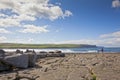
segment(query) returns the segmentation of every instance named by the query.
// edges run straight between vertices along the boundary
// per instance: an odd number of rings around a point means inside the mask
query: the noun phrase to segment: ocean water
[[[55,48],[41,49],[29,49],[31,50],[35,50],[36,52],[45,51],[47,52],[52,51],[59,50],[65,53],[98,53],[98,50],[99,52],[102,48],[101,47],[91,48],[93,47],[89,48]],[[115,48],[109,47],[111,48],[107,47],[104,47],[103,50],[104,48],[104,52],[107,52],[111,53],[116,52],[120,52],[120,47],[113,47]],[[16,49],[3,49],[6,51],[16,51]],[[21,49],[19,50],[26,51],[26,49],[25,49]]]

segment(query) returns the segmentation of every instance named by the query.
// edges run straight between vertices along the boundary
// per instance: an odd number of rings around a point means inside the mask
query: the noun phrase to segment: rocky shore
[[[0,72],[0,80],[120,80],[120,53],[91,53],[87,54],[87,53],[82,54],[68,53],[64,55],[66,56],[64,57],[46,57],[37,59],[37,61],[34,67],[32,68],[22,69],[11,71],[6,71]]]

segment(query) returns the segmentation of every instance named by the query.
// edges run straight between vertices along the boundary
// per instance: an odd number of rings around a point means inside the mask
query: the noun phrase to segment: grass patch
[[[98,80],[96,78],[98,77],[94,74],[92,74],[92,79],[90,80]]]
[[[88,67],[89,72],[91,75],[92,76],[90,80],[97,80],[97,77],[93,70],[93,69]]]

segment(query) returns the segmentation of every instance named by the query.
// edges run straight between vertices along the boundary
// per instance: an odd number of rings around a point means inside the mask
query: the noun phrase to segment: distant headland
[[[94,45],[82,44],[29,44],[15,43],[0,43],[0,48],[4,48],[13,49],[21,48],[22,49],[30,48],[37,49],[50,48],[81,48],[86,47],[84,48],[88,47],[86,48],[93,47],[94,48],[98,46]]]

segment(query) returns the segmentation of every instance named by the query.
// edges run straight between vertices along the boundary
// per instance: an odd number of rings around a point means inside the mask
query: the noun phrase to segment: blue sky
[[[52,43],[61,44],[66,43],[71,44],[69,43],[76,44],[91,44],[103,46],[120,46],[120,18],[120,0],[15,0],[10,0],[12,1],[6,0],[1,0],[0,3],[0,42],[3,43],[7,42],[10,43],[36,43],[34,44]]]

